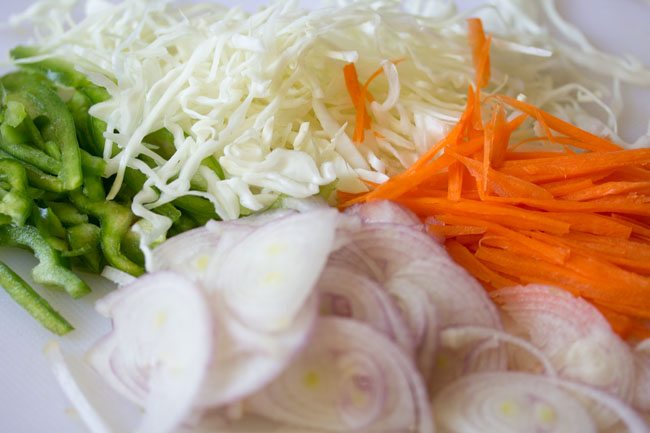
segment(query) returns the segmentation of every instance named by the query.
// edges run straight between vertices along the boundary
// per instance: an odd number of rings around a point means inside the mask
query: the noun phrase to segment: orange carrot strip
[[[579,201],[590,200],[612,195],[617,195],[631,193],[638,193],[650,195],[650,182],[606,182],[606,183],[595,185],[591,187],[563,196],[563,199]]]
[[[472,275],[480,281],[486,283],[495,288],[500,288],[518,285],[516,281],[507,278],[489,268],[482,263],[464,246],[460,243],[453,240],[447,240],[445,246],[447,251],[451,257]]]
[[[550,236],[540,232],[528,232],[527,234],[530,236],[552,244],[566,246],[585,255],[592,255],[597,258],[619,266],[623,268],[646,276],[650,276],[650,247],[644,244],[632,241],[628,241],[623,239],[610,239],[617,242],[608,242],[609,239],[598,236],[584,237],[577,237],[571,234],[560,237]]]
[[[448,171],[448,194],[447,196],[449,200],[456,201],[460,200],[463,184],[463,167],[459,162],[454,162],[449,166]]]
[[[576,295],[607,305],[614,311],[621,313],[643,318],[650,318],[650,298],[648,294],[644,277],[634,278],[632,274],[605,262],[583,257],[572,257],[562,266],[540,261],[531,260],[520,254],[495,248],[480,246],[476,253],[476,257],[481,261],[491,263],[495,269],[507,275],[516,274],[522,280],[529,282],[538,282],[549,283],[565,289]],[[611,278],[602,278],[609,273],[613,274]],[[644,285],[640,288],[633,285],[639,283]]]
[[[505,159],[510,160],[531,160],[556,157],[566,155],[566,152],[554,151],[508,151],[505,156]],[[533,140],[537,141],[541,138],[537,137],[532,138],[526,140]]]
[[[351,98],[353,105],[357,108],[359,104],[362,100],[362,95],[361,88],[357,73],[355,63],[347,63],[343,69],[345,82],[347,90]]]
[[[632,228],[625,224],[611,217],[594,213],[546,212],[545,215],[556,220],[563,221],[570,224],[571,232],[580,232],[589,233],[601,236],[608,236],[614,238],[618,238],[625,239],[629,238],[632,233]]]
[[[565,196],[565,195],[581,191],[594,185],[592,178],[579,177],[560,181],[551,182],[540,184],[541,186],[555,197]]]
[[[574,273],[568,270],[563,266],[553,264],[541,261],[530,260],[530,258],[515,252],[508,251],[498,248],[494,248],[481,245],[475,253],[475,257],[484,263],[489,265],[490,268],[510,277],[520,281],[544,283],[553,285],[564,288],[575,295],[580,295],[584,290],[588,290],[590,286],[590,280]]]
[[[499,168],[505,159],[511,134],[516,128],[512,129],[514,125],[520,124],[525,118],[525,116],[520,116],[511,121],[512,125],[507,122],[505,111],[502,105],[498,104],[494,110],[489,124],[491,136],[487,136],[488,132],[486,129],[485,146],[485,152],[488,156],[489,162],[491,167]]]
[[[538,109],[547,125],[552,129],[560,133],[577,140],[582,146],[581,148],[597,152],[600,151],[610,151],[619,150],[622,148],[608,140],[592,134],[537,108],[530,104],[505,95],[497,95],[496,98],[517,109],[529,115],[534,117]]]
[[[504,197],[526,197],[544,199],[552,199],[553,195],[543,188],[531,183],[513,176],[510,176],[499,171],[488,168],[484,175],[487,179],[488,185],[479,184],[479,189],[484,191],[488,188],[499,196]],[[485,168],[477,161],[451,152],[447,152],[464,165],[472,176],[480,182],[481,180],[481,170]]]
[[[631,232],[635,235],[639,237],[645,238],[650,243],[650,224],[644,224],[631,218],[616,214],[612,214],[611,217],[614,220],[630,228]]]
[[[546,216],[541,212],[532,211],[510,206],[463,199],[457,202],[450,201],[444,198],[437,198],[421,197],[419,198],[398,198],[397,201],[421,215],[432,215],[448,213],[461,215],[478,216],[497,219],[504,226],[520,229],[545,231],[550,233],[559,234],[569,233],[570,224]]]
[[[572,155],[560,156],[553,158],[544,158],[528,160],[506,161],[501,168],[502,172],[534,182],[546,182],[591,174],[595,174],[614,169],[650,163],[650,149],[645,149],[624,150],[604,152],[590,152]]]
[[[490,196],[489,201],[499,203],[514,205],[524,205],[535,208],[549,211],[570,212],[610,212],[642,216],[646,217],[650,216],[650,197],[608,197],[596,200],[586,201],[571,201],[565,200],[524,198],[512,197],[502,197]]]
[[[356,111],[355,120],[355,126],[353,134],[353,141],[357,143],[363,142],[364,138],[364,132],[366,125],[366,123],[365,89],[360,84],[355,64],[353,63],[347,63],[343,69],[346,87],[351,98]]]
[[[481,234],[485,233],[486,229],[485,227],[466,225],[461,226],[459,225],[428,225],[427,229],[437,235],[442,235],[445,239],[458,236],[468,235]]]
[[[560,264],[564,263],[569,256],[571,251],[568,247],[554,245],[532,238],[523,232],[509,229],[499,224],[478,218],[445,214],[435,216],[439,221],[451,225],[483,227],[486,231],[486,236],[494,234],[508,238],[517,243],[525,249],[530,250],[535,256],[543,259],[551,263],[555,263]]]
[[[476,76],[475,81],[478,88],[484,87],[488,84],[490,77],[490,66],[489,53],[490,39],[486,38],[481,20],[477,18],[470,18],[467,20],[468,26],[468,42],[472,51],[472,55]]]

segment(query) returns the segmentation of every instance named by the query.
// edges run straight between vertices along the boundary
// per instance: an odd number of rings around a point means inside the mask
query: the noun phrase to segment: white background
[[[12,302],[4,291],[0,290],[0,433],[81,433],[85,431],[54,381],[42,351],[45,344],[52,336],[33,322],[31,318]],[[630,53],[642,59],[646,65],[650,65],[650,3],[643,0],[557,0],[562,13],[582,29],[596,46],[619,54]],[[92,313],[93,302],[108,290],[109,286],[98,279],[88,279],[95,290],[91,296],[71,303],[65,294],[47,292],[46,296],[78,329],[65,339],[65,344],[72,349],[86,348],[93,336],[102,334],[109,328],[109,324]],[[626,89],[627,106],[621,125],[624,138],[631,140],[647,130],[650,116],[650,91],[634,92]],[[0,250],[0,259],[26,275],[35,262],[29,254],[14,250]],[[24,40],[24,36],[14,34],[5,29],[0,29],[0,58],[3,62],[10,48]],[[2,16],[7,17],[12,13],[22,10],[27,2],[23,0],[2,0]],[[261,0],[237,1],[240,6],[250,9],[265,2]],[[7,64],[0,66],[0,70],[7,70]]]

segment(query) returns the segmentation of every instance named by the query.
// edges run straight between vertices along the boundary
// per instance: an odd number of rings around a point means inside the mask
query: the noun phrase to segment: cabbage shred
[[[172,221],[151,210],[186,194],[209,198],[221,219],[237,219],[243,212],[264,210],[283,197],[310,198],[334,183],[341,192],[362,192],[366,181],[380,183],[411,164],[450,129],[464,108],[466,92],[474,73],[466,38],[465,13],[458,13],[454,4],[443,0],[402,4],[396,1],[346,2],[309,11],[300,8],[297,1],[276,2],[254,13],[212,4],[174,5],[170,1],[132,0],[116,4],[100,0],[87,0],[82,20],[73,20],[74,1],[40,3],[13,19],[15,25],[28,22],[35,28],[35,42],[47,56],[66,58],[110,93],[110,99],[91,107],[91,114],[107,122],[105,154],[109,175],[115,178],[109,199],[119,191],[126,166],[144,172],[148,181],[133,200],[132,211],[143,219],[137,224],[145,247],[163,239]],[[650,85],[650,72],[640,64],[599,53],[557,15],[551,1],[536,2],[495,0],[473,11],[484,18],[490,31],[495,32],[490,90],[515,96],[521,95],[550,112],[590,130],[616,137],[616,115],[621,106],[618,89],[621,82]],[[362,82],[381,66],[385,72],[369,86],[375,101],[368,104],[373,125],[362,143],[352,143],[356,111],[345,86],[342,68],[353,61]],[[160,157],[144,139],[147,135],[164,127],[174,136],[174,155],[168,159]],[[604,60],[608,61],[613,87],[583,76],[580,66],[595,69]],[[554,22],[569,42],[555,41],[540,23],[542,15]],[[224,177],[202,162],[212,156],[222,167]],[[574,45],[582,46],[582,54],[570,53]]]

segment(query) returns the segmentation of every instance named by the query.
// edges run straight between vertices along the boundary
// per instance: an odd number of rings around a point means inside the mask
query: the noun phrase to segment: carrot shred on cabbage
[[[627,150],[607,139],[583,130],[524,101],[498,94],[482,98],[480,89],[489,83],[489,36],[485,36],[480,20],[469,19],[468,34],[476,72],[475,87],[468,90],[466,107],[455,127],[409,168],[363,194],[342,196],[341,207],[372,200],[391,199],[407,207],[428,222],[428,231],[444,242],[449,254],[489,290],[509,285],[533,283],[549,284],[560,287],[593,303],[611,323],[613,329],[624,337],[637,338],[650,335],[650,173],[650,148]],[[511,143],[515,131],[532,138]],[[524,150],[523,146],[534,141],[547,146]],[[534,131],[534,121],[542,128],[542,137]],[[491,113],[484,120],[482,110]]]

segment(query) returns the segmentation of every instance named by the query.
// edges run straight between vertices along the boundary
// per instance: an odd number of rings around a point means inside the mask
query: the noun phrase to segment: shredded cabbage
[[[82,19],[72,19],[74,0],[40,2],[12,20],[14,24],[32,23],[36,43],[50,56],[68,58],[94,82],[107,88],[111,99],[93,106],[90,113],[108,123],[105,151],[109,175],[116,175],[109,199],[119,191],[127,166],[144,172],[148,180],[133,201],[133,212],[144,219],[138,225],[145,246],[164,238],[171,221],[151,210],[186,194],[209,198],[221,219],[238,218],[243,210],[264,210],[282,196],[301,198],[317,195],[322,188],[335,182],[339,191],[362,192],[366,181],[379,183],[408,166],[449,130],[462,111],[473,71],[464,20],[469,14],[480,15],[494,35],[491,91],[525,96],[529,101],[588,130],[617,138],[616,116],[621,110],[620,82],[650,85],[650,71],[632,57],[618,58],[595,49],[578,30],[560,18],[552,1],[490,0],[472,11],[459,12],[453,1],[339,1],[334,5],[306,11],[293,0],[277,2],[252,13],[213,4],[173,5],[171,1],[131,0],[116,4],[103,0],[86,0]],[[375,100],[370,104],[372,130],[361,144],[351,142],[356,114],[341,71],[347,62],[355,62],[361,82],[381,67],[384,73],[369,86]],[[175,154],[168,160],[161,158],[142,139],[162,127],[174,135]],[[210,156],[217,159],[225,174],[224,180],[201,162]],[[614,85],[585,75],[585,70],[607,73]],[[551,36],[544,22],[553,24],[565,42]],[[144,155],[156,161],[153,168],[141,159]]]

